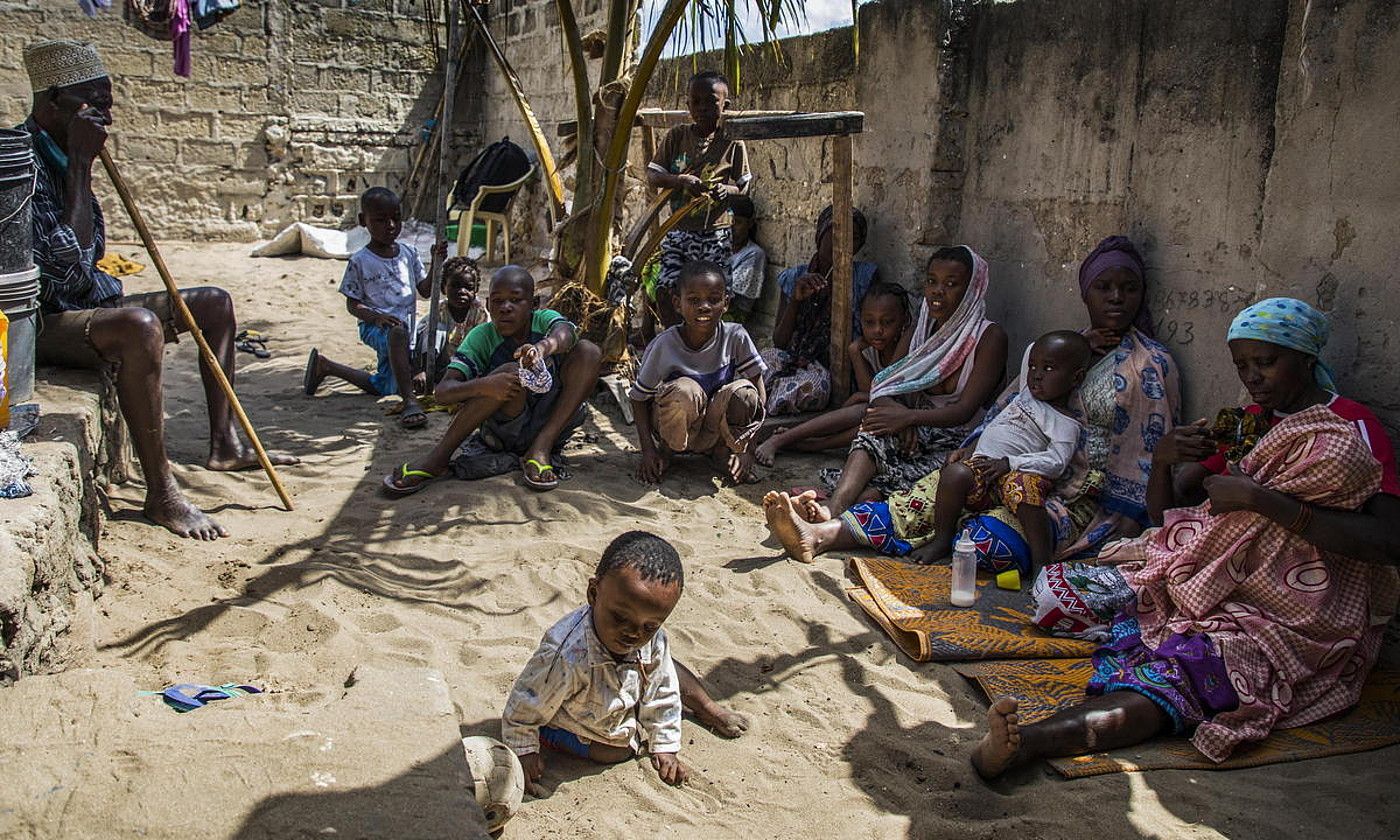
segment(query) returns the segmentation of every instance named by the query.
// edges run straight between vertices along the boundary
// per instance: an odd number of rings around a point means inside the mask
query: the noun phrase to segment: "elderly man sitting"
[[[168,293],[124,295],[120,281],[95,267],[104,252],[104,219],[91,185],[92,168],[108,136],[113,102],[111,81],[93,45],[70,41],[42,41],[27,48],[23,56],[33,91],[32,112],[23,126],[32,136],[36,160],[36,180],[33,207],[33,258],[40,271],[40,298],[43,320],[35,351],[37,362],[67,367],[115,369],[116,392],[146,481],[145,516],[178,535],[209,541],[228,534],[226,529],[185,499],[174,480],[165,448],[162,388],[163,350],[186,327],[176,320]],[[258,465],[254,451],[239,438],[230,405],[201,359],[210,430],[209,469],[238,470]],[[232,300],[222,288],[199,288],[181,292],[229,380],[233,380],[235,320]],[[295,459],[281,456],[276,463],[295,463]]]

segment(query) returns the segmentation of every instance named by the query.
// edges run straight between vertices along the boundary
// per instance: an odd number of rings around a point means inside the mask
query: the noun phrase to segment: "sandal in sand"
[[[424,427],[427,422],[427,415],[424,409],[420,405],[419,409],[406,411],[402,413],[399,419],[399,425],[405,429],[418,429]]]
[[[387,494],[396,498],[406,497],[417,492],[429,483],[442,477],[424,470],[413,469],[405,462],[398,471],[386,476],[383,480],[383,485]],[[422,479],[413,484],[406,486],[403,482],[411,478]]]
[[[552,465],[539,462],[538,460],[532,458],[522,460],[521,465],[524,483],[531,489],[540,492],[546,492],[555,489],[559,483],[559,479]],[[531,467],[537,473],[535,478],[531,478]],[[547,475],[550,480],[544,480]]]
[[[319,352],[317,348],[313,348],[309,353],[305,370],[303,381],[303,391],[306,396],[314,396],[317,390],[319,383],[315,381],[316,374],[316,370],[319,366]]]

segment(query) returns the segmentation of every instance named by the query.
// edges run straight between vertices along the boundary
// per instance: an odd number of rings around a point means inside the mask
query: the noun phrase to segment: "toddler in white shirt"
[[[1081,426],[1069,413],[1069,399],[1088,371],[1091,352],[1086,338],[1074,331],[1055,331],[1042,336],[1029,349],[1022,363],[1021,390],[1011,402],[984,427],[972,452],[956,451],[940,473],[935,499],[933,540],[913,555],[916,562],[935,562],[949,558],[958,522],[965,510],[982,511],[1004,504],[1016,517],[1031,550],[1032,574],[1048,561],[1052,545],[1051,522],[1044,508],[1045,498],[1067,469],[1078,444]]]
[[[542,745],[601,763],[617,763],[631,759],[645,747],[658,774],[668,784],[682,784],[690,773],[677,757],[681,741],[682,700],[676,667],[662,625],[680,598],[683,586],[683,568],[675,548],[662,538],[639,530],[622,534],[607,547],[587,590],[587,604],[570,613],[546,632],[542,642],[514,684],[502,716],[502,740],[519,756],[525,772],[528,792],[534,793],[544,768]]]

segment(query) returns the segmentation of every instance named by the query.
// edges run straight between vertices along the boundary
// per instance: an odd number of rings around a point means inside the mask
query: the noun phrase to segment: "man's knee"
[[[231,295],[221,287],[201,287],[180,292],[190,308],[205,318],[215,322],[224,321],[231,323],[234,321],[234,305]]]
[[[158,315],[151,310],[140,307],[124,307],[102,311],[100,318],[95,318],[90,326],[89,338],[105,357],[119,359],[125,362],[146,357],[158,363],[162,356],[165,342],[165,328]]]

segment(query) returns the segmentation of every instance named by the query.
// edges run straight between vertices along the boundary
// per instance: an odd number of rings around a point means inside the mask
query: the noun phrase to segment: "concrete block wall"
[[[736,108],[865,111],[867,131],[855,140],[855,199],[872,220],[865,258],[878,262],[884,277],[917,286],[924,261],[936,244],[965,241],[980,250],[992,267],[991,309],[1018,347],[1046,330],[1086,323],[1075,280],[1080,260],[1102,236],[1125,232],[1141,245],[1149,265],[1149,296],[1160,337],[1172,348],[1183,370],[1188,420],[1243,399],[1224,341],[1227,324],[1242,305],[1268,296],[1295,295],[1329,312],[1334,333],[1324,358],[1337,370],[1344,392],[1371,405],[1393,433],[1400,434],[1400,349],[1393,211],[1400,201],[1400,168],[1385,133],[1400,121],[1400,6],[1385,0],[1349,0],[1320,9],[1301,0],[1245,0],[1208,4],[1185,0],[1049,0],[989,3],[881,0],[861,7],[861,56],[851,61],[849,29],[781,42],[781,61],[764,52],[745,62]],[[775,270],[809,256],[812,220],[829,199],[829,151],[816,140],[751,143],[762,238]],[[673,81],[660,74],[647,104],[680,107]],[[677,60],[682,77],[694,66],[718,63],[715,55]]]
[[[1384,133],[1400,121],[1400,8],[1384,0],[1352,0],[1322,8],[1288,0],[1219,2],[1054,2],[980,5],[965,38],[971,60],[967,151],[959,235],[980,247],[993,266],[993,308],[1019,345],[1052,326],[1084,323],[1075,282],[1079,260],[1102,234],[1125,232],[1142,246],[1149,266],[1149,296],[1159,335],[1173,350],[1183,371],[1187,420],[1244,399],[1224,342],[1229,321],[1248,302],[1282,294],[1302,298],[1329,313],[1333,336],[1324,357],[1337,370],[1343,392],[1372,406],[1394,435],[1400,431],[1400,347],[1393,338],[1400,312],[1395,299],[1394,208],[1400,200],[1400,164],[1385,149]]]
[[[558,130],[559,123],[576,119],[573,79],[562,41],[555,0],[494,0],[487,10],[491,33],[516,72],[530,104],[556,159],[563,158]],[[533,157],[537,155],[526,124],[512,96],[508,82],[479,38],[472,46],[466,75],[474,96],[464,100],[462,126],[486,144],[508,137]],[[529,262],[525,249],[530,245],[534,253],[548,251],[549,231],[546,192],[542,179],[536,178],[523,189],[513,207],[515,262]],[[603,27],[607,10],[602,0],[572,0],[582,34]],[[596,84],[600,61],[589,61],[591,84]],[[562,173],[570,184],[572,166]]]
[[[117,104],[111,149],[158,237],[248,240],[271,234],[293,220],[335,226],[354,222],[357,195],[372,184],[400,188],[424,125],[440,97],[440,79],[423,0],[250,0],[237,13],[193,37],[193,78],[186,80],[173,75],[170,46],[124,24],[119,7],[89,20],[74,3],[51,0],[0,0],[0,49],[0,118],[16,125],[28,113],[30,92],[22,61],[23,46],[39,38],[75,38],[95,42],[112,74]],[[113,236],[130,238],[133,234],[110,188],[99,185]],[[470,131],[455,132],[452,146],[467,155],[476,144]]]

